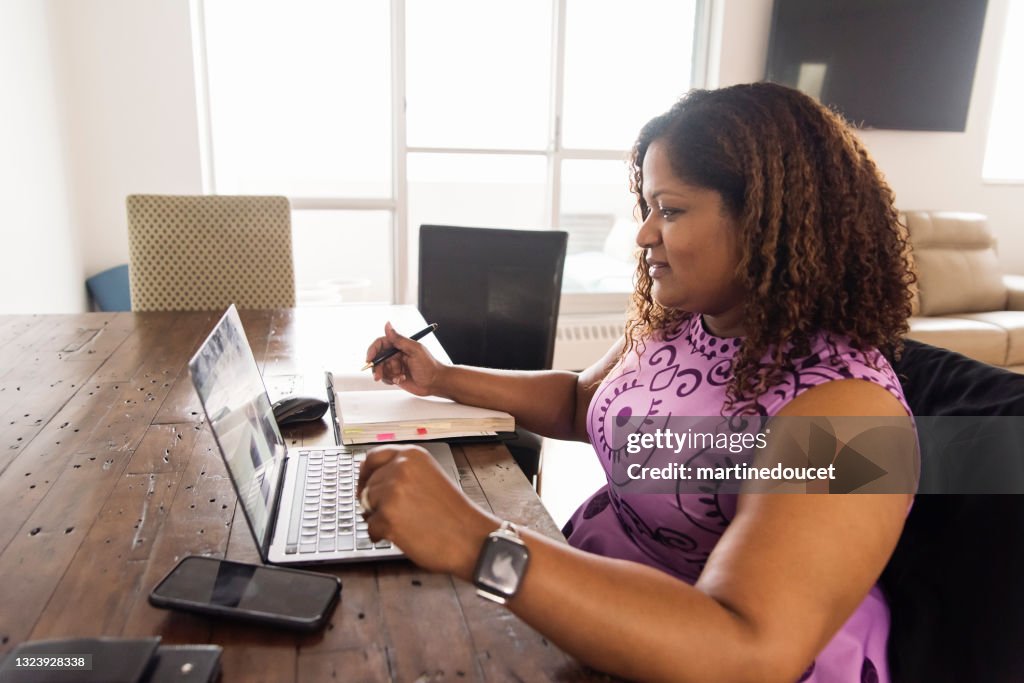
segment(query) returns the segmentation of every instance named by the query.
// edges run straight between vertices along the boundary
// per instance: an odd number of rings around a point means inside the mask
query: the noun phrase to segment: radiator
[[[602,357],[616,340],[622,336],[625,323],[624,314],[573,314],[560,316],[558,321],[553,364],[554,369],[579,371],[587,367]]]

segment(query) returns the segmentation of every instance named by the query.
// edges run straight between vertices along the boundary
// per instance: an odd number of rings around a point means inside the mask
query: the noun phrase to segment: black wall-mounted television
[[[985,15],[988,0],[775,0],[765,80],[799,88],[842,113],[853,124],[867,128],[934,131],[964,131]]]

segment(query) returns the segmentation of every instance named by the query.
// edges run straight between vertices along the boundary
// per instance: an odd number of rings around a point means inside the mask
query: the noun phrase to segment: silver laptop
[[[312,448],[289,452],[273,417],[271,404],[236,309],[232,304],[189,363],[192,379],[263,561],[278,564],[332,563],[402,557],[402,551],[388,541],[371,542],[356,494],[359,468],[366,451],[347,447]],[[446,443],[423,443],[453,481],[459,481],[453,456]]]

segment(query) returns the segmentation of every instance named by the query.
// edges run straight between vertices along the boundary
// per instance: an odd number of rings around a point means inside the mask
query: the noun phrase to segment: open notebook
[[[327,373],[328,388],[332,403],[339,443],[347,445],[358,444],[450,439],[455,438],[492,436],[500,432],[510,432],[515,430],[514,418],[505,412],[469,406],[434,397],[416,397],[400,389],[374,382],[365,375]]]

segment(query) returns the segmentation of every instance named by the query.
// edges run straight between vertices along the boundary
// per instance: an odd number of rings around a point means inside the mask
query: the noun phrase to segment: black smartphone
[[[186,556],[149,594],[149,603],[156,607],[170,608],[254,621],[301,630],[315,630],[325,623],[337,601],[341,590],[341,581],[334,576],[306,571],[236,562],[201,556]]]

